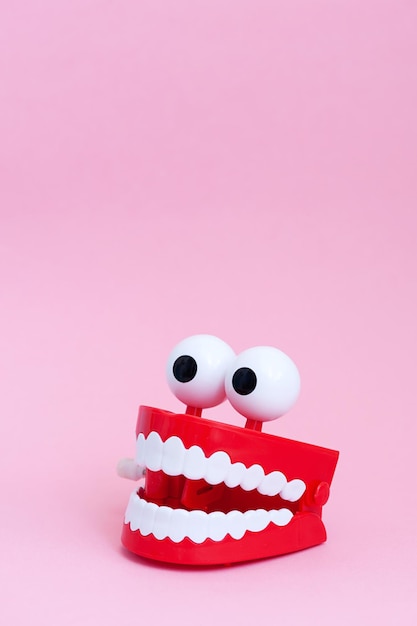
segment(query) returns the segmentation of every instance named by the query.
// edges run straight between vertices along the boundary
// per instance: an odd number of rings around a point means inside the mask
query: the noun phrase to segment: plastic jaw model
[[[323,506],[327,501],[338,457],[336,451],[260,432],[263,422],[277,418],[291,408],[298,396],[300,385],[298,370],[290,358],[272,346],[252,348],[236,356],[230,347],[218,338],[208,335],[195,335],[178,344],[169,357],[167,367],[168,384],[177,397],[187,405],[186,412],[179,414],[144,406],[140,407],[136,430],[136,457],[120,461],[118,471],[121,476],[140,481],[131,496],[126,510],[121,541],[127,549],[142,556],[171,563],[201,565],[233,563],[284,554],[319,544],[326,540],[326,532],[321,517]],[[201,418],[201,410],[221,403],[226,397],[237,411],[247,418],[245,429]]]

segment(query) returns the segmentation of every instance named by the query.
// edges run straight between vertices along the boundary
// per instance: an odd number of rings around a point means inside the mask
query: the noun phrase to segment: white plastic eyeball
[[[262,346],[248,349],[239,354],[227,370],[225,385],[227,397],[234,408],[247,418],[263,422],[273,420],[283,415],[294,405],[298,397],[300,389],[300,378],[298,370],[293,361],[283,352],[273,347]]]
[[[219,404],[225,400],[224,380],[227,368],[236,356],[231,347],[223,341],[215,336],[202,334],[189,337],[180,342],[172,351],[168,359],[166,371],[168,383],[171,390],[179,400],[189,406],[201,408],[209,408]]]

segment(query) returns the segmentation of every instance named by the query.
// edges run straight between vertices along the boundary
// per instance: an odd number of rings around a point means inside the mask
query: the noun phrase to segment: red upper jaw
[[[316,545],[326,540],[326,532],[321,520],[322,506],[326,503],[339,452],[324,448],[184,414],[176,414],[149,407],[140,407],[135,434],[143,444],[142,455],[147,466],[145,486],[132,496],[126,515],[122,538],[125,547],[140,555],[165,562],[191,564],[218,564],[257,559],[287,553]],[[193,475],[190,450],[201,450],[212,469],[210,476]],[[252,522],[237,531],[235,526],[217,536],[215,531],[210,529],[216,515],[224,524],[234,516],[243,524],[252,515]],[[208,525],[208,531],[195,529],[178,536],[179,528],[169,528],[177,518],[181,518],[179,524],[187,524],[194,516],[200,516],[202,525]],[[283,476],[288,485],[278,493],[268,492],[261,478]],[[243,471],[245,475],[240,484],[231,485],[230,473],[234,469]],[[169,456],[171,442],[174,457],[159,465],[157,457],[160,447]],[[146,516],[153,515],[153,521],[143,520],[138,510],[147,508]],[[267,515],[273,516],[257,528],[252,527]],[[150,435],[157,441],[157,446],[145,445]],[[179,467],[184,462],[190,466],[183,474]],[[177,464],[175,456],[178,447],[178,455],[186,459]],[[303,489],[301,497],[295,497],[298,489]],[[216,467],[216,463],[224,465],[226,469]],[[248,484],[254,480],[255,489]],[[152,522],[157,530],[152,531]],[[286,516],[291,520],[280,520]]]

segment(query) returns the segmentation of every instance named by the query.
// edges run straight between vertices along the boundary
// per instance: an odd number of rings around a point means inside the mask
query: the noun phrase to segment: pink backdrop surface
[[[4,624],[80,625],[141,624],[413,624],[417,623],[416,461],[417,79],[417,4],[409,1],[184,1],[80,0],[64,2],[18,0],[0,5],[0,141],[1,491],[0,613]],[[293,357],[302,373],[302,395],[291,413],[266,427],[269,432],[341,450],[330,500],[322,513],[329,536],[327,544],[296,554],[238,566],[197,570],[158,565],[129,556],[119,545],[122,519],[132,484],[115,476],[116,461],[134,453],[134,427],[139,403],[180,411],[180,404],[168,391],[164,370],[166,355],[181,338],[197,332],[217,334],[239,351],[252,345],[275,344]],[[205,416],[241,425],[242,419],[226,403]]]

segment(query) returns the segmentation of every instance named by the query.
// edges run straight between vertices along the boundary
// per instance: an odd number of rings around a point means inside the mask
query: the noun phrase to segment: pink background
[[[120,624],[412,624],[417,623],[416,460],[417,78],[417,4],[407,0],[194,1],[18,0],[0,5],[1,414],[1,504],[0,611],[3,624],[113,625]],[[240,566],[199,571],[156,565],[127,555],[118,541],[131,483],[115,476],[117,459],[133,454],[137,406],[142,403],[177,410],[181,405],[169,392],[163,371],[167,354],[176,342],[194,332],[216,333],[238,351],[257,344],[274,344],[289,353],[299,366],[304,389],[292,413],[267,427],[266,431],[341,450],[332,493],[323,515],[329,537],[327,544],[301,553]],[[226,404],[205,414],[237,424],[244,421]]]

